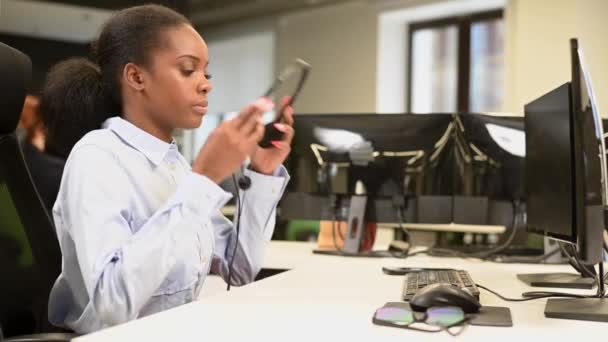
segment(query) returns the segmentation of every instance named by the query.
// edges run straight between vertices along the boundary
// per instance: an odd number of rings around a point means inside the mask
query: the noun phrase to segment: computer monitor
[[[471,113],[435,113],[431,114],[297,114],[294,121],[295,135],[290,156],[286,164],[292,178],[281,203],[280,216],[285,219],[334,219],[336,210],[325,209],[332,206],[329,198],[337,198],[343,207],[348,207],[350,195],[364,193],[369,199],[365,215],[366,222],[418,224],[436,225],[451,224],[493,226],[499,229],[513,226],[515,211],[513,201],[522,197],[523,171],[523,152],[519,146],[523,146],[523,119]],[[511,171],[518,168],[521,178],[515,181]],[[398,217],[396,208],[400,205],[404,206],[402,218]],[[505,141],[509,141],[516,148],[505,147]],[[506,131],[517,136],[508,138]]]
[[[510,200],[523,197],[524,143],[523,118],[470,113],[445,114],[296,114],[294,126],[296,133],[287,165],[292,179],[286,191],[293,192],[328,194],[353,194],[358,181],[363,184],[367,194],[378,196],[391,196],[397,194],[487,196],[492,198]]]
[[[575,254],[582,266],[600,264],[598,296],[603,296],[603,285],[602,244],[605,225],[604,212],[606,201],[606,170],[602,123],[594,99],[590,77],[584,66],[582,52],[578,44],[575,38],[571,42],[572,80],[535,100],[525,106],[526,142],[527,229],[566,242],[576,247]],[[608,304],[599,298],[578,299],[550,299],[544,312],[547,317],[558,318],[608,321]],[[568,288],[572,284],[563,284]]]
[[[576,196],[583,201],[576,201],[580,215],[576,215],[579,241],[577,245],[582,262],[592,265],[603,262],[602,236],[606,227],[605,216],[607,190],[606,153],[603,126],[593,91],[591,77],[585,67],[583,55],[576,39],[571,39],[572,67],[572,101],[574,117],[575,145],[574,151],[575,163],[575,175],[581,175],[576,177]]]
[[[431,114],[419,115],[397,114],[296,114],[294,126],[296,133],[292,147],[292,152],[286,164],[292,177],[286,191],[325,194],[355,194],[357,185],[363,185],[365,193],[377,196],[391,196],[397,194],[417,194],[422,192],[425,164],[437,143],[445,133],[452,119],[450,114]]]
[[[518,200],[525,198],[525,140],[524,119],[520,116],[506,114],[480,113],[468,113],[459,115],[463,124],[465,140],[477,155],[477,162],[478,166],[475,179],[475,193],[497,199]]]
[[[593,102],[593,95],[588,86],[590,82],[582,67],[576,41],[572,41],[572,80],[535,100],[525,106],[526,147],[527,226],[529,231],[546,235],[552,238],[575,244],[582,261],[588,264],[596,264],[602,260],[602,234],[604,227],[602,195],[604,188],[602,180],[602,171],[606,169],[602,159],[603,143],[603,129]]]

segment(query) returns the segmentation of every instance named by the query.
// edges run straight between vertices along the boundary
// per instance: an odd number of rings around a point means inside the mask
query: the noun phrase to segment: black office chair
[[[31,61],[26,55],[0,42],[0,285],[0,341],[16,342],[68,341],[76,335],[61,333],[47,333],[56,330],[48,323],[47,314],[48,297],[53,284],[61,270],[61,253],[51,219],[40,199],[23,158],[22,152],[15,133],[25,99],[26,88],[31,76]]]

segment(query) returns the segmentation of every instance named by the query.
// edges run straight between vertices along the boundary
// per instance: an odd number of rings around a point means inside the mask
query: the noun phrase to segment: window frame
[[[504,18],[504,10],[500,9],[487,11],[478,12],[467,15],[463,15],[447,17],[410,23],[407,28],[407,34],[408,38],[407,47],[407,73],[406,82],[407,86],[406,103],[406,110],[411,113],[412,109],[412,82],[413,52],[413,36],[416,31],[432,28],[438,28],[457,25],[458,31],[457,54],[457,112],[468,112],[470,107],[469,100],[471,63],[470,48],[471,48],[470,35],[472,25],[476,23]]]

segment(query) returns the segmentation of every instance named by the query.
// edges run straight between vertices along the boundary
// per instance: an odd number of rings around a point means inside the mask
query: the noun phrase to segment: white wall
[[[570,80],[570,66],[569,39],[576,36],[576,0],[510,0],[506,9],[507,40],[506,45],[506,65],[505,110],[510,112],[523,113],[523,106],[527,103],[558,86]]]
[[[608,20],[608,0],[585,0],[581,1],[571,0],[510,0],[507,9],[507,34],[506,59],[507,63],[506,74],[506,94],[507,98],[505,110],[523,114],[523,105],[571,79],[570,64],[569,39],[575,37],[579,38],[579,46],[583,49],[587,66],[592,76],[597,101],[601,104],[608,102],[608,67],[606,63],[608,59]],[[608,116],[604,108],[603,116]]]
[[[585,0],[583,1],[577,1],[577,30],[579,40],[579,44],[583,49],[587,66],[592,76],[594,89],[600,112],[604,117],[608,117],[608,11],[608,1],[604,0]]]
[[[350,3],[285,15],[279,19],[277,30],[277,66],[281,67],[298,57],[304,59],[312,65],[311,74],[295,106],[296,112],[303,113],[351,113],[374,112],[376,103],[376,57],[377,35],[377,16],[372,7],[365,2]]]

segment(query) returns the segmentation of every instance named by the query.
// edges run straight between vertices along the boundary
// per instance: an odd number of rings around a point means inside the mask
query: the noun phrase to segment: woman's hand
[[[264,127],[262,119],[262,114],[272,109],[273,106],[270,100],[266,98],[261,98],[244,108],[235,119],[225,121],[218,126],[211,134],[205,144],[201,149],[192,166],[193,171],[205,176],[217,183],[219,183],[238,169],[246,159],[249,156],[255,153],[258,143],[262,138],[264,134]]]
[[[276,124],[275,123],[275,128],[283,133],[283,139],[281,140],[272,141],[273,147],[265,149],[256,145],[256,147],[251,157],[251,163],[250,167],[255,171],[263,174],[270,175],[285,161],[291,150],[291,142],[294,136],[293,121],[294,123],[292,106],[287,106],[284,110],[281,122]]]

